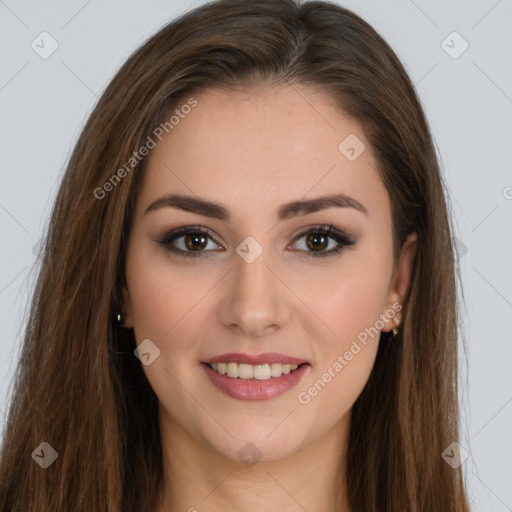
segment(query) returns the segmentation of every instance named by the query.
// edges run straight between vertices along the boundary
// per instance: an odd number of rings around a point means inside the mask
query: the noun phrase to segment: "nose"
[[[257,259],[249,263],[237,254],[234,255],[234,266],[224,281],[219,313],[221,322],[231,330],[239,330],[238,335],[242,334],[249,338],[259,338],[282,328],[289,319],[292,305],[291,300],[293,295],[284,284],[286,280],[275,261],[269,257],[269,251],[264,251]]]

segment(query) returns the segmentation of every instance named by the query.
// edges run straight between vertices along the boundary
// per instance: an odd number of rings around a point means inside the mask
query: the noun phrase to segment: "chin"
[[[260,462],[272,462],[286,459],[301,450],[301,441],[290,436],[289,429],[283,428],[284,429],[275,428],[280,422],[274,423],[271,429],[262,429],[258,426],[237,431],[237,434],[232,437],[227,434],[222,438],[206,439],[212,450],[222,456],[234,462],[243,463],[246,467],[250,467],[256,463]]]

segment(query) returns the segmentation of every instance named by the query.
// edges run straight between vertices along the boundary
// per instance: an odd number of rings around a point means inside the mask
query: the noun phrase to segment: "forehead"
[[[139,211],[164,192],[177,192],[220,201],[238,208],[248,204],[268,205],[271,209],[287,201],[341,192],[351,196],[364,204],[372,202],[372,208],[387,208],[387,195],[379,176],[370,145],[358,122],[337,111],[330,96],[313,89],[289,85],[280,87],[261,86],[237,93],[211,89],[191,96],[198,102],[193,109],[179,107],[190,99],[185,98],[175,106],[173,127],[163,134],[162,139],[149,154],[138,207]]]

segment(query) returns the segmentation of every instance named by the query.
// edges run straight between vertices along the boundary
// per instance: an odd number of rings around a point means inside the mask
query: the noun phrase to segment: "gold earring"
[[[125,320],[124,313],[126,312],[124,307],[123,309],[122,307],[122,312],[117,314],[116,316],[116,320],[119,326],[123,326]]]
[[[395,317],[394,316],[393,320],[395,324],[395,327],[393,327],[392,332],[392,337],[394,338],[397,336],[398,332],[398,328],[400,325],[400,320],[399,320]]]

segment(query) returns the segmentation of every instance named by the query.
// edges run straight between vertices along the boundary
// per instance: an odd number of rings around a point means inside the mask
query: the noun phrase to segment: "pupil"
[[[206,237],[201,234],[195,234],[191,235],[187,235],[185,241],[187,248],[192,249],[200,249],[205,248],[201,246],[204,245],[206,240]],[[193,242],[190,246],[189,242],[191,241]],[[199,242],[197,241],[200,240]]]
[[[326,249],[321,244],[325,244],[326,238],[324,235],[311,234],[307,236],[307,242],[309,246],[309,242],[313,239],[317,241],[312,243],[312,247],[314,250],[318,250],[318,248],[322,249]],[[322,240],[319,243],[318,240]]]

